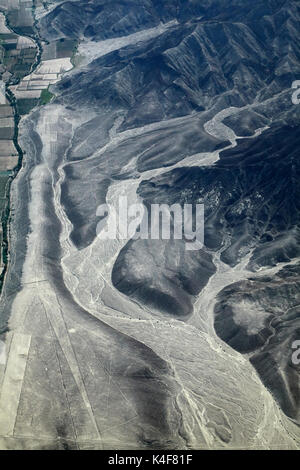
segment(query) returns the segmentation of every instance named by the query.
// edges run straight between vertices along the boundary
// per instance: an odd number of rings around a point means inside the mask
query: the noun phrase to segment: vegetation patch
[[[55,95],[51,93],[48,89],[46,89],[42,91],[40,98],[40,103],[41,105],[45,105],[49,103]]]
[[[17,110],[19,115],[22,116],[30,113],[31,110],[38,104],[39,100],[37,99],[18,99],[17,102]]]

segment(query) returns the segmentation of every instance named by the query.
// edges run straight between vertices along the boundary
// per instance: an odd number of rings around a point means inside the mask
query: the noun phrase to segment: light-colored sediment
[[[2,373],[0,428],[0,448],[18,447],[39,448],[43,445],[58,446],[57,434],[64,435],[63,441],[78,448],[136,448],[141,445],[141,435],[152,436],[153,428],[140,418],[135,383],[130,382],[131,372],[135,379],[144,372],[145,364],[138,362],[140,348],[145,346],[151,361],[159,357],[173,372],[156,383],[173,392],[167,403],[171,445],[182,449],[199,448],[216,448],[295,449],[300,443],[299,429],[284,415],[271,395],[265,388],[248,360],[233,350],[218,338],[213,327],[213,312],[218,292],[227,285],[248,277],[247,264],[249,257],[233,269],[224,265],[217,254],[214,260],[217,270],[196,300],[194,315],[186,322],[165,317],[129,299],[114,288],[111,281],[111,271],[117,256],[128,240],[104,241],[99,237],[87,248],[78,251],[69,238],[72,228],[61,203],[61,189],[65,176],[66,157],[77,125],[92,118],[87,115],[75,116],[60,105],[52,104],[23,120],[20,127],[21,141],[27,152],[27,161],[13,185],[13,204],[18,209],[18,197],[25,184],[29,192],[28,212],[30,229],[27,239],[21,277],[21,290],[16,293],[11,309],[7,342],[10,346]],[[136,192],[141,181],[183,166],[213,165],[219,158],[220,151],[190,155],[169,167],[145,171],[135,178],[114,182],[108,190],[107,202],[116,208],[119,196],[126,195],[130,203],[139,202]],[[119,133],[120,119],[110,130],[110,140],[88,159],[95,159],[128,139],[191,122],[199,118],[196,113],[187,117],[169,120]],[[207,121],[203,128],[211,135],[230,141],[229,149],[236,145],[237,135],[222,122],[224,118],[241,110],[228,108]],[[83,44],[79,50],[90,60],[125,45],[124,37],[109,43],[97,45]],[[43,146],[37,157],[29,124],[33,124]],[[54,250],[61,249],[59,267],[55,251],[51,257],[47,251],[54,238]],[[124,168],[124,174],[136,166],[134,157]],[[141,40],[148,38],[149,31],[137,37]],[[128,38],[127,44],[137,40],[136,36]],[[55,230],[60,222],[61,228],[59,236]],[[53,68],[48,68],[49,75],[56,73]],[[160,34],[162,30],[155,30],[151,34]],[[255,136],[264,131],[259,128]]]
[[[224,286],[248,276],[245,262],[232,270],[215,259],[217,271],[199,297],[195,305],[195,315],[186,323],[172,319],[163,319],[125,297],[111,285],[110,275],[113,264],[125,241],[104,241],[98,238],[86,249],[79,251],[70,243],[70,225],[60,204],[60,190],[63,179],[63,158],[60,169],[61,178],[52,186],[56,212],[64,228],[59,239],[64,253],[62,263],[64,279],[75,303],[85,309],[92,318],[98,318],[149,347],[172,366],[180,391],[176,400],[185,418],[185,426],[191,447],[216,448],[227,447],[226,440],[229,448],[296,448],[296,430],[264,387],[248,361],[221,341],[213,331],[213,309],[216,295]],[[63,381],[73,379],[82,402],[80,409],[73,406],[74,394],[67,385],[63,393],[68,404],[74,434],[70,431],[67,438],[80,448],[92,440],[94,447],[105,448],[118,436],[124,435],[123,426],[128,430],[127,449],[134,445],[134,433],[138,428],[137,416],[128,397],[124,396],[125,406],[122,417],[116,420],[116,408],[111,406],[111,400],[120,407],[120,398],[115,402],[116,384],[114,378],[99,376],[92,357],[97,351],[92,346],[90,360],[79,352],[72,338],[76,338],[84,326],[71,320],[71,313],[54,287],[47,266],[48,261],[44,256],[47,201],[43,196],[43,186],[52,180],[54,146],[67,125],[72,124],[71,116],[59,107],[52,105],[40,113],[38,130],[43,142],[42,162],[32,171],[29,183],[31,198],[29,209],[31,232],[28,237],[21,292],[15,297],[10,324],[12,334],[31,339],[31,362],[27,362],[26,375],[33,371],[38,378],[42,373],[42,365],[35,357],[42,341],[62,351],[70,372],[63,372],[60,356],[49,356],[44,367],[54,371],[59,363]],[[36,386],[28,381],[19,371],[20,354],[12,346],[8,358],[8,366],[4,377],[2,391],[6,401],[12,399],[11,406],[3,411],[5,444],[9,436],[15,439],[34,439],[39,428],[44,440],[55,438],[51,423],[47,429],[36,423],[29,424],[24,420],[29,413],[26,395],[36,396]],[[116,183],[109,188],[107,202],[116,206],[119,195],[126,194],[131,202],[137,202],[136,190],[141,180],[159,175],[171,168],[146,171],[140,178]],[[13,380],[18,380],[19,386],[23,382],[18,418],[15,414],[16,395],[10,398],[8,391]],[[97,391],[103,387],[103,408],[94,409],[93,386]],[[40,416],[44,416],[43,402],[49,392],[43,391],[39,398]],[[215,152],[205,156],[205,164],[213,164],[219,156]],[[94,333],[86,323],[85,340],[93,342]],[[88,368],[91,380],[83,375],[83,365]],[[28,351],[22,359],[23,371],[28,355]],[[55,413],[54,404],[50,404],[53,415]],[[59,394],[60,386],[55,382]],[[101,332],[98,340],[101,345]],[[183,160],[181,166],[188,162]],[[13,422],[17,423],[13,430]]]

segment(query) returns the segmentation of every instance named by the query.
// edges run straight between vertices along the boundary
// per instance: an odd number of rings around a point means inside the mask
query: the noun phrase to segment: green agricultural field
[[[14,135],[14,127],[9,127],[1,128],[0,126],[0,141],[1,139],[8,140],[13,139]]]
[[[17,106],[18,114],[22,116],[27,114],[38,104],[39,100],[37,99],[18,99],[17,102]]]
[[[20,10],[13,10],[9,12],[8,12],[7,16],[8,18],[9,24],[13,25],[13,27],[14,31],[20,35],[31,36],[35,35],[35,31],[33,25],[32,18],[30,18],[25,9],[25,6],[20,5]]]
[[[77,42],[78,41],[73,40],[69,40],[61,39],[56,43],[56,58],[58,58],[71,57],[76,46]]]
[[[9,105],[0,105],[0,118],[5,118],[14,116],[13,115],[13,110],[11,106]]]
[[[3,201],[3,199],[6,199],[6,190],[9,178],[7,174],[3,175],[4,174],[0,174],[0,209],[0,213],[2,213]]]
[[[45,105],[49,103],[54,96],[48,89],[42,91],[40,99],[40,103],[41,105]]]
[[[29,74],[31,69],[32,59],[28,59],[24,55],[26,51],[31,51],[31,49],[23,49],[23,55],[20,54],[16,55],[15,53],[15,49],[11,50],[6,50],[5,55],[3,59],[3,63],[7,70],[11,73],[18,79],[20,79]]]

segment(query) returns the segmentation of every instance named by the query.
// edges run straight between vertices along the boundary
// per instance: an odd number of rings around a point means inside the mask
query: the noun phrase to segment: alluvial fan
[[[299,161],[300,131],[300,6],[297,0],[121,0],[0,1],[7,22],[0,29],[0,52],[6,58],[0,71],[15,105],[15,142],[23,156],[22,166],[12,185],[10,199],[9,256],[0,305],[0,449],[296,449],[300,447],[300,309],[300,165]],[[122,237],[102,236],[124,197],[132,208],[139,204],[149,211],[155,205],[184,207],[204,205],[204,244],[191,247],[189,238],[153,237],[153,219],[144,214],[131,232]],[[8,26],[16,43],[21,36],[31,42],[34,53],[15,68],[24,72],[7,80],[7,51],[1,41]],[[170,225],[177,223],[173,214]]]

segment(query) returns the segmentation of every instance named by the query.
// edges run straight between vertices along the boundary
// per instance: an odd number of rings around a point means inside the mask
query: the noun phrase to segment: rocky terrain
[[[1,301],[0,324],[7,355],[0,368],[0,448],[50,449],[279,449],[299,449],[299,365],[292,362],[293,342],[300,340],[299,309],[299,141],[300,107],[292,103],[292,83],[300,78],[299,45],[300,7],[295,0],[208,0],[204,2],[177,0],[81,0],[67,1],[0,2],[10,21],[20,28],[20,9],[26,7],[26,34],[36,34],[42,55],[42,88],[49,87],[52,103],[34,108],[19,124],[19,143],[24,152],[23,166],[13,184],[11,199],[14,213],[10,231],[11,247],[10,262]],[[106,202],[116,209],[119,197],[126,195],[130,203],[159,204],[205,204],[205,241],[200,250],[188,251],[183,240],[104,239],[97,235],[98,206]],[[47,61],[71,60],[71,66],[53,70]],[[24,81],[15,92],[24,93]],[[31,85],[38,78],[30,76]]]

